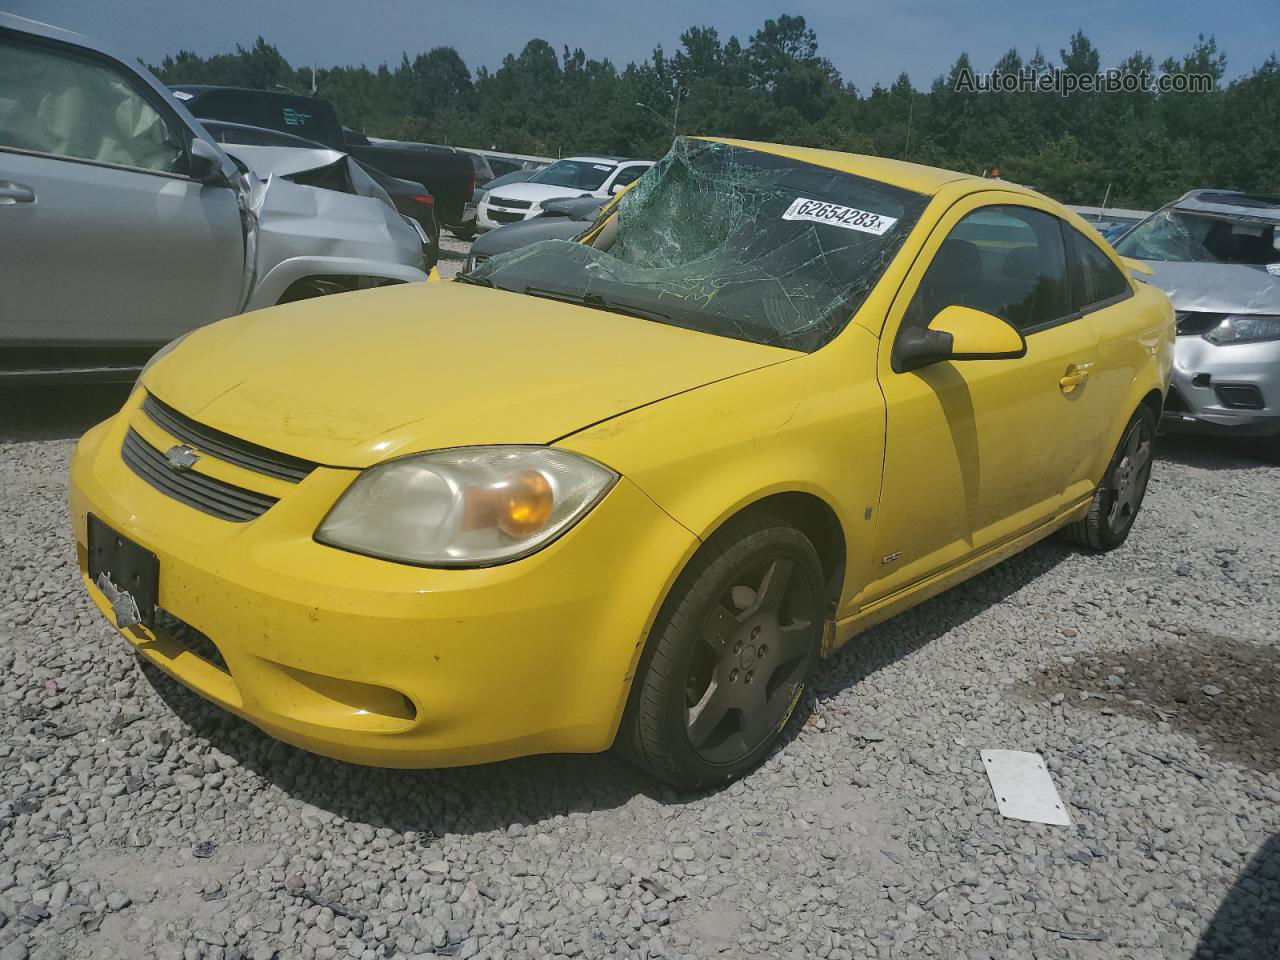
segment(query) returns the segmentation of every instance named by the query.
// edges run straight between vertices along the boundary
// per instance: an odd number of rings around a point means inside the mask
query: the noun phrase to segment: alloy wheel
[[[731,764],[757,748],[784,724],[793,710],[816,647],[812,637],[821,624],[818,601],[794,559],[773,557],[745,567],[718,599],[706,619],[692,657],[685,690],[687,732],[693,749],[708,763]]]
[[[1109,503],[1106,513],[1106,522],[1109,530],[1115,534],[1123,533],[1132,523],[1143,498],[1152,466],[1153,438],[1150,428],[1144,419],[1140,418],[1134,422],[1121,445],[1118,458],[1113,467],[1108,485]]]

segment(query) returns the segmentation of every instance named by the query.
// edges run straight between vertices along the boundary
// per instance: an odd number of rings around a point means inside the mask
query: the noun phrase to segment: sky
[[[1254,0],[1212,4],[1199,0],[1067,0],[976,4],[923,0],[642,0],[628,3],[599,0],[283,0],[0,0],[0,8],[84,33],[152,64],[183,48],[204,55],[230,51],[262,35],[294,65],[398,64],[403,51],[413,55],[439,45],[453,45],[470,67],[497,67],[506,53],[517,53],[530,38],[544,38],[557,49],[582,47],[590,58],[610,59],[619,66],[646,58],[658,44],[671,54],[679,47],[679,36],[689,25],[715,26],[723,40],[734,34],[744,43],[767,20],[783,13],[802,14],[817,33],[820,52],[865,93],[877,82],[888,86],[902,70],[923,88],[966,51],[977,69],[988,69],[1012,46],[1027,58],[1038,45],[1056,62],[1071,33],[1082,28],[1100,51],[1104,68],[1140,49],[1160,60],[1189,52],[1199,33],[1213,34],[1228,57],[1227,77],[1249,72],[1280,46],[1280,1]]]

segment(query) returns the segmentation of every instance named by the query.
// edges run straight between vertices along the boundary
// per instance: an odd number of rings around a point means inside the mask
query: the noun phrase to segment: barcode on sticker
[[[783,219],[795,221],[810,221],[878,235],[882,235],[897,223],[897,218],[884,216],[859,209],[807,198],[796,198],[783,215]]]

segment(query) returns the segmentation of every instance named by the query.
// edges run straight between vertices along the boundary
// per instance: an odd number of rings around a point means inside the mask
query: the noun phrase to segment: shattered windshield
[[[569,160],[563,160],[553,163],[532,177],[530,182],[591,191],[599,189],[616,166],[615,164]]]
[[[1117,252],[1124,256],[1151,261],[1226,263],[1253,265],[1263,265],[1280,261],[1280,240],[1273,224],[1233,218],[1200,215],[1173,209],[1161,210],[1117,242]]]
[[[680,138],[667,155],[628,191],[591,245],[549,239],[494,257],[462,279],[516,292],[545,296],[743,340],[812,352],[831,340],[847,323],[881,275],[928,202],[928,197],[869,179],[738,146]]]

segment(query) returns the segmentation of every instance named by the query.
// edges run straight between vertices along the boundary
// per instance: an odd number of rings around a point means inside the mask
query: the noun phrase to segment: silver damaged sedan
[[[1201,188],[1190,192],[1148,217],[1115,242],[1118,254],[1144,262],[1154,271],[1151,281],[1169,295],[1177,312],[1177,341],[1172,384],[1166,404],[1162,427],[1168,431],[1211,433],[1252,438],[1265,456],[1280,462],[1280,230],[1280,198]]]

